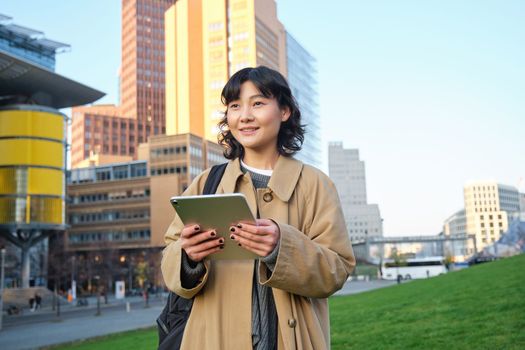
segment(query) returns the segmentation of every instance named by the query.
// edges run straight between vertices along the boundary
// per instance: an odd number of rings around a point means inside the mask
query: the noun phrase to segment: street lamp
[[[131,296],[132,286],[132,272],[131,261],[131,257],[130,255],[126,256],[127,255],[121,255],[119,259],[120,263],[125,263],[127,259],[128,265],[128,291]]]
[[[2,330],[2,326],[3,308],[3,302],[4,282],[4,276],[5,258],[5,254],[6,250],[3,246],[0,250],[1,257],[0,260],[1,264],[0,271],[0,330]]]

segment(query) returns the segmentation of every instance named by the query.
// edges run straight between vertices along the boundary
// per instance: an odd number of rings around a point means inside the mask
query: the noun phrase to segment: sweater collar
[[[268,186],[282,201],[287,202],[293,193],[300,176],[303,167],[303,163],[291,157],[280,156],[278,159],[269,182]],[[229,162],[226,168],[222,183],[223,188],[225,193],[231,193],[235,192],[237,181],[244,175],[240,167],[240,161],[238,157]]]

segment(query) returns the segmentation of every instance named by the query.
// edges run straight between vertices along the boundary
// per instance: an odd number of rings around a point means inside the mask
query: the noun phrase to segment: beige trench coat
[[[279,226],[281,235],[279,252],[274,270],[269,279],[262,263],[258,272],[259,282],[272,288],[278,316],[278,350],[307,349],[330,349],[329,316],[327,298],[342,287],[356,264],[336,190],[331,180],[321,172],[292,158],[280,156],[277,162],[267,189],[254,189],[249,175],[241,172],[239,159],[229,162],[216,193],[227,193],[240,192],[244,194],[254,215],[259,207],[260,217],[274,220]],[[178,240],[183,224],[176,215],[165,236],[167,245],[163,252],[161,268],[165,282],[170,290],[185,298],[195,297],[192,311],[183,336],[182,349],[202,350],[209,349],[239,350],[252,349],[251,320],[253,261],[205,261],[206,272],[199,284],[193,289],[186,289],[181,286],[181,246]],[[201,195],[209,169],[196,178],[186,191],[184,195]],[[273,198],[270,202],[263,201],[263,195],[270,190]]]

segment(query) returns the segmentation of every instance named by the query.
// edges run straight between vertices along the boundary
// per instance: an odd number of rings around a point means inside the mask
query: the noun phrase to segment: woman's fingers
[[[184,227],[181,232],[181,238],[188,238],[200,232],[200,229],[199,225],[188,225]]]
[[[236,238],[235,236],[235,241],[243,248],[263,257],[269,255],[273,250],[274,249],[270,246],[272,245],[257,242],[238,236]]]
[[[237,237],[241,237],[248,240],[255,242],[262,243],[267,243],[271,242],[271,237],[267,234],[265,235],[259,232],[260,233],[252,233],[245,230],[236,228],[235,230],[230,230],[231,233],[230,238],[234,239]],[[231,237],[233,236],[234,238]]]
[[[202,251],[194,253],[189,254],[191,253],[186,252],[190,259],[196,262],[202,261],[203,259],[212,254],[215,253],[222,251],[222,250],[224,246],[222,245],[218,245]]]
[[[265,235],[255,234],[244,231],[236,231],[236,233],[232,233],[231,238],[234,240],[244,248],[260,256],[266,256],[271,253],[277,244],[278,238],[272,235]]]
[[[203,252],[216,247],[224,246],[224,238],[221,237],[216,239],[206,241],[198,245],[196,245],[192,247],[194,252],[197,253]]]
[[[231,234],[230,238],[233,239],[244,248],[253,252],[261,256],[266,256],[271,253],[277,244],[280,237],[279,229],[273,221],[269,220],[264,220],[264,222],[258,223],[258,226],[249,224],[239,224],[230,228]]]
[[[188,238],[181,238],[181,244],[183,248],[194,246],[199,244],[203,242],[214,238],[218,236],[215,230],[207,230],[209,231],[205,231],[199,232],[194,234]]]
[[[215,239],[209,239],[198,244],[186,247],[183,248],[188,256],[194,261],[200,261],[207,256],[211,254],[219,251],[224,248],[224,238],[220,237]]]

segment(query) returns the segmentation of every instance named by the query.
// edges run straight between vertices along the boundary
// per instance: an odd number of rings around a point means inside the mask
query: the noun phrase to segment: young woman
[[[183,337],[181,349],[328,349],[330,345],[329,320],[327,298],[342,287],[355,265],[355,260],[335,187],[329,178],[318,170],[292,158],[293,154],[301,149],[304,136],[299,110],[284,77],[277,71],[261,66],[256,68],[245,68],[232,76],[222,91],[222,100],[226,108],[225,116],[220,123],[219,143],[224,147],[224,155],[229,161],[216,193],[243,193],[257,219],[256,225],[243,224],[231,227],[231,239],[244,248],[263,257],[255,261],[244,260],[234,261],[205,259],[212,254],[220,254],[225,242],[212,230],[204,231],[197,225],[185,227],[177,216],[165,235],[167,246],[163,252],[162,271],[168,289],[185,298],[195,297],[193,307]],[[194,195],[202,193],[209,169],[197,177],[186,191],[185,195]]]

